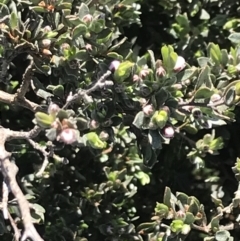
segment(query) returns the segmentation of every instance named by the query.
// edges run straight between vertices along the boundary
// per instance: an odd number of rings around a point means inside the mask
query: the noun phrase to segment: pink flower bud
[[[181,90],[182,89],[182,85],[178,83],[173,85],[172,86],[172,87],[178,90]]]
[[[93,130],[98,128],[99,126],[99,122],[98,122],[95,120],[91,120],[89,126],[90,129]]]
[[[166,75],[166,73],[165,69],[161,66],[157,68],[156,71],[157,76],[162,77]]]
[[[57,139],[65,143],[66,144],[71,144],[77,141],[77,131],[75,129],[71,129],[70,128],[62,130],[62,132],[60,134]]]
[[[48,25],[44,27],[43,30],[45,33],[52,31],[52,28]]]
[[[109,67],[110,70],[113,71],[117,70],[120,64],[120,61],[116,60],[115,60],[113,61],[112,61]]]
[[[142,69],[139,74],[140,78],[145,78],[148,74],[149,76],[150,71],[147,65],[145,65]]]
[[[51,51],[47,49],[43,49],[42,52],[43,54],[47,56],[51,56],[52,54],[52,52]]]
[[[57,114],[57,113],[60,109],[58,105],[53,103],[52,103],[49,105],[48,112],[50,115],[54,115]]]
[[[151,116],[155,111],[153,106],[151,105],[147,105],[143,107],[143,111],[146,116]]]
[[[174,136],[174,131],[173,127],[169,126],[167,128],[166,126],[163,130],[163,136],[167,138],[173,138]]]
[[[221,98],[222,97],[218,94],[216,93],[212,95],[210,99],[211,102],[216,102],[220,100]]]
[[[92,45],[90,44],[86,44],[85,47],[86,50],[91,51],[92,51]]]
[[[99,138],[103,141],[107,141],[109,138],[109,134],[105,131],[101,131],[100,135],[99,133]]]
[[[133,77],[133,82],[137,82],[141,79],[140,78],[138,75],[134,74]]]
[[[60,47],[60,50],[63,54],[64,50],[68,50],[70,47],[71,46],[67,43],[63,43]]]
[[[51,44],[51,40],[49,39],[44,39],[40,42],[41,46],[42,47],[48,49],[49,48]]]
[[[174,67],[174,71],[177,72],[178,72],[185,68],[186,64],[185,60],[182,56],[178,56],[177,59],[176,63]]]
[[[82,20],[86,23],[90,23],[93,19],[93,16],[90,14],[88,14],[84,16]]]

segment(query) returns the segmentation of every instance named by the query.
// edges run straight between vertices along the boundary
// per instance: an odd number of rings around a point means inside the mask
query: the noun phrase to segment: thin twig
[[[3,181],[2,190],[2,210],[4,219],[8,219],[8,203],[9,189],[5,181]]]
[[[75,95],[71,96],[69,96],[66,103],[63,107],[63,109],[67,109],[69,105],[73,104],[76,101],[82,98],[83,98],[83,96],[87,95],[96,90],[99,88],[101,88],[106,85],[103,83],[106,79],[108,77],[111,75],[111,71],[108,70],[105,74],[101,76],[101,77],[91,88],[84,90],[80,89]]]
[[[20,240],[21,234],[18,228],[17,227],[16,223],[15,222],[11,216],[11,215],[8,211],[8,217],[10,221],[12,227],[14,231],[15,240],[18,241]]]
[[[31,78],[32,80],[33,72],[34,62],[32,56],[30,62],[30,63],[26,69],[24,75],[23,73],[22,83],[20,87],[17,91],[17,97],[21,99],[25,96],[28,90],[30,84]]]

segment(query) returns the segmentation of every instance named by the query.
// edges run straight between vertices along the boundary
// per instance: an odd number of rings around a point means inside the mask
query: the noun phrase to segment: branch
[[[63,107],[63,109],[67,109],[69,105],[73,104],[73,103],[82,98],[86,95],[88,95],[92,92],[98,89],[98,88],[102,88],[107,85],[112,85],[113,83],[112,81],[108,81],[108,83],[104,83],[105,79],[111,75],[111,71],[108,70],[104,75],[102,75],[100,79],[90,88],[85,90],[80,89],[76,94],[72,96],[68,96],[66,104]]]
[[[11,105],[17,105],[28,109],[34,112],[41,109],[41,107],[37,104],[28,100],[25,98],[19,100],[15,94],[10,94],[1,90],[0,91],[0,102],[2,102]]]
[[[34,62],[32,56],[31,59],[29,66],[26,69],[24,75],[23,73],[22,83],[20,87],[17,91],[17,97],[20,99],[22,99],[26,94],[28,90],[30,84],[31,78],[32,80],[33,72]]]
[[[10,161],[11,154],[5,150],[5,142],[14,139],[29,139],[33,138],[38,135],[41,130],[39,127],[35,127],[35,128],[28,132],[23,132],[13,131],[9,129],[4,128],[0,126],[0,137],[1,135],[0,144],[0,163],[1,171],[3,175],[5,181],[11,191],[15,197],[18,203],[21,212],[24,228],[24,232],[20,240],[23,241],[30,237],[34,241],[43,241],[43,240],[38,233],[35,228],[32,222],[32,218],[30,212],[29,204],[17,183],[16,179],[16,175],[18,171],[18,167],[14,163]]]

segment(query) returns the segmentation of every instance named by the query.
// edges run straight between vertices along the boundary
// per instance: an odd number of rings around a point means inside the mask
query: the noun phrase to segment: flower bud
[[[176,219],[184,221],[186,217],[186,216],[185,212],[184,212],[180,210],[177,212],[176,213],[175,219]]]
[[[138,82],[140,79],[140,77],[136,74],[134,74],[133,77],[133,82]]]
[[[162,133],[164,137],[169,138],[173,138],[174,136],[175,131],[174,131],[173,127],[169,126],[167,128],[166,126],[163,130],[163,133]]]
[[[43,48],[42,53],[47,56],[51,56],[52,55],[51,51],[48,50],[48,49],[44,49]]]
[[[151,105],[147,105],[143,107],[143,111],[146,116],[151,116],[152,115],[154,111],[154,107],[150,104]]]
[[[162,67],[164,66],[161,66],[157,68],[156,71],[157,76],[162,77],[166,75],[166,72],[164,68]]]
[[[71,46],[67,43],[63,43],[60,47],[61,54],[62,53],[64,53],[64,51],[69,49],[70,47]]]
[[[145,65],[142,69],[139,74],[140,78],[142,78],[142,79],[146,77],[148,74],[149,76],[150,71],[147,65]]]
[[[65,143],[66,144],[71,144],[77,141],[77,131],[75,129],[67,128],[69,129],[64,129],[60,134],[57,139]]]
[[[216,93],[212,95],[210,99],[210,100],[212,103],[215,102],[219,101],[221,98],[222,97],[218,94]]]
[[[98,128],[100,124],[98,124],[100,123],[95,120],[91,120],[89,126],[90,129],[93,130]]]
[[[86,44],[85,47],[86,50],[90,51],[94,50],[92,48],[92,45],[90,44]]]
[[[182,85],[178,83],[171,86],[173,87],[173,88],[177,90],[181,90],[182,89]]]
[[[50,115],[54,115],[55,116],[60,109],[58,105],[53,103],[51,103],[48,108],[48,112]]]
[[[90,14],[85,15],[82,19],[84,21],[82,22],[89,23],[93,20],[93,16]]]
[[[43,39],[40,43],[41,47],[46,48],[44,49],[49,49],[49,48],[51,44],[51,40],[49,39]]]
[[[48,25],[44,27],[43,30],[45,33],[52,31],[52,28]]]
[[[177,59],[176,63],[174,67],[174,71],[177,72],[178,72],[185,68],[186,64],[185,60],[182,56],[178,56]]]
[[[116,60],[115,60],[111,62],[109,67],[110,71],[114,71],[117,70],[120,64],[120,61]]]
[[[109,134],[105,131],[101,131],[101,133],[99,135],[100,140],[103,141],[107,141],[109,138]]]

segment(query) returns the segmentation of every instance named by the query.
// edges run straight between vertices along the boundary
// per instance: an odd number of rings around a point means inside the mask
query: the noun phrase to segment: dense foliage
[[[0,156],[3,187],[0,220],[1,240],[23,239],[59,241],[134,240],[145,241],[188,240],[223,241],[238,240],[240,213],[240,115],[239,111],[240,95],[240,21],[237,17],[240,10],[240,4],[234,1],[198,0],[87,0],[83,1],[77,0],[0,0],[0,106],[1,110],[0,129]],[[21,189],[29,203],[33,223],[42,240],[36,235],[24,215],[29,213],[22,203]],[[19,168],[16,178],[21,190],[16,191],[11,170],[7,166],[6,158]],[[6,156],[5,148],[12,155]]]

